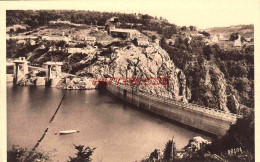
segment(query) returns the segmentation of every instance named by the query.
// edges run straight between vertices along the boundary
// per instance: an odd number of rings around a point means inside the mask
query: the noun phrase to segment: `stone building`
[[[139,31],[134,29],[114,29],[110,31],[110,35],[113,37],[117,37],[120,38],[125,39],[129,38],[133,40],[134,39],[140,37],[140,35],[141,35]]]

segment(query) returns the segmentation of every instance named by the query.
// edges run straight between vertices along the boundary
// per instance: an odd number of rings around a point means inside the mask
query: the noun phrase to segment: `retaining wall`
[[[146,110],[156,114],[178,122],[204,131],[213,134],[220,136],[224,135],[229,128],[231,124],[235,123],[238,116],[235,114],[230,113],[193,104],[178,102],[171,99],[153,95],[150,95],[143,93],[132,91],[132,88],[120,85],[115,85],[111,84],[106,86],[106,90],[118,97],[134,105],[138,108]]]

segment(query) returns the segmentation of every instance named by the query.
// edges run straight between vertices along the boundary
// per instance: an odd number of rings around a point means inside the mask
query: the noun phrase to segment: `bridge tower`
[[[62,62],[47,62],[43,64],[45,65],[44,66],[46,71],[46,85],[50,85],[51,87],[55,87],[59,82],[62,76],[62,72],[61,67],[63,65]]]
[[[13,61],[14,67],[14,76],[13,83],[16,84],[17,82],[17,80],[18,82],[20,78],[24,77],[24,75],[28,73],[28,63],[25,58],[26,57],[18,57],[20,58]]]

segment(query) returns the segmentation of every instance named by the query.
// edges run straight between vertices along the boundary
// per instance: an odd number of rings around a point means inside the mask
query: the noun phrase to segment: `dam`
[[[172,99],[161,96],[149,94],[141,92],[134,91],[134,88],[131,88],[130,86],[110,84],[104,86],[107,91],[120,98],[125,101],[134,105],[139,109],[145,110],[166,118],[188,126],[207,132],[214,135],[221,136],[225,135],[226,131],[229,129],[230,125],[236,123],[236,119],[243,116],[223,111],[189,103],[185,103],[172,100]]]
[[[37,76],[35,81],[33,85],[44,86],[56,87],[62,77],[63,73],[62,74],[61,66],[64,65],[60,62],[53,62],[49,61],[44,63],[44,68],[40,67],[33,66],[29,65],[29,62],[24,58],[26,57],[21,57],[19,58],[6,64],[6,67],[9,67],[10,71],[12,71],[11,73],[7,73],[6,76],[6,82],[13,82],[13,84],[17,84],[20,81],[26,78],[26,75],[35,73],[35,72],[40,70],[45,72],[44,76]]]
[[[144,110],[177,122],[218,136],[223,136],[229,128],[231,124],[234,124],[238,118],[243,116],[240,114],[235,114],[215,109],[189,103],[180,102],[169,98],[157,95],[141,92],[134,90],[135,88],[130,86],[110,84],[108,85],[105,84],[105,89],[117,97],[133,105],[142,110]],[[62,77],[61,67],[63,63],[55,62],[47,62],[44,64],[46,73],[46,77],[37,77],[35,85],[45,85],[51,87],[56,87],[59,83]],[[8,66],[14,66],[14,71],[13,78],[9,79],[8,74],[7,77],[7,82],[13,80],[14,84],[28,73],[28,67],[27,62],[23,59],[14,61],[14,64]],[[22,64],[21,68],[20,69],[19,64]]]

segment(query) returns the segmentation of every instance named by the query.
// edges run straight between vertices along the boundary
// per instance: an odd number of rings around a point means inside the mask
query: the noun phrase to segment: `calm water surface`
[[[184,147],[188,142],[189,139],[195,136],[201,136],[204,138],[211,139],[199,133],[191,131],[153,116],[151,116],[132,108],[108,94],[103,94],[96,90],[78,91],[75,90],[67,91],[66,96],[56,116],[51,124],[49,122],[59,104],[64,92],[65,91],[53,88],[49,88],[41,86],[35,87],[26,87],[14,86],[8,83],[7,88],[7,109],[8,131],[8,148],[15,144],[30,149],[34,146],[41,137],[45,129],[48,127],[49,131],[36,150],[49,152],[53,161],[58,161],[63,162],[67,160],[69,156],[73,156],[76,152],[73,144],[77,145],[79,144],[97,148],[94,153],[92,161],[115,162],[140,160],[156,148],[163,149],[166,142],[174,136],[177,149]],[[80,133],[61,136],[55,134],[62,130],[71,130],[69,129],[79,130]]]

